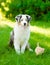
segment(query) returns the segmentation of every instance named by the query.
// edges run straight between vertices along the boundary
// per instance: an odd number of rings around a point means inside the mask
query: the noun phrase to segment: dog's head
[[[18,24],[22,26],[29,26],[30,21],[31,17],[29,15],[25,15],[20,14],[19,16],[18,14],[15,18]]]

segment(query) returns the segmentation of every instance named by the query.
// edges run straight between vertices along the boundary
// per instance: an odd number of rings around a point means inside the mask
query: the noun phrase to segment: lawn
[[[14,49],[15,48],[12,48],[8,47],[8,43],[10,35],[10,31],[12,30],[14,26],[14,22],[11,21],[6,19],[7,20],[0,20],[0,65],[50,65],[50,22],[38,21],[34,22],[36,21],[32,21],[31,23],[31,27],[30,28],[31,32],[29,42],[32,49],[35,50],[35,49],[37,42],[39,42],[41,47],[44,47],[45,49],[45,51],[43,55],[36,56],[35,52],[33,51],[34,52],[29,52],[27,49],[24,54],[18,55],[16,53]]]

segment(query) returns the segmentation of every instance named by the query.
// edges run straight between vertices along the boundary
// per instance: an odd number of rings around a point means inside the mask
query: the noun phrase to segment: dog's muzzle
[[[26,26],[26,23],[24,23],[24,26]]]

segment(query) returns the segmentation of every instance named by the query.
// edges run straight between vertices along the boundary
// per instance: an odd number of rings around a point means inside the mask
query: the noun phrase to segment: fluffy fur
[[[39,43],[37,43],[37,48],[36,46],[35,51],[36,55],[38,55],[43,54],[45,49],[39,46]]]

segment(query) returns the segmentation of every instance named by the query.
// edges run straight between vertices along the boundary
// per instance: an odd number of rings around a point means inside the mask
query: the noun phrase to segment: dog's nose
[[[27,23],[24,23],[24,27],[26,24]]]

